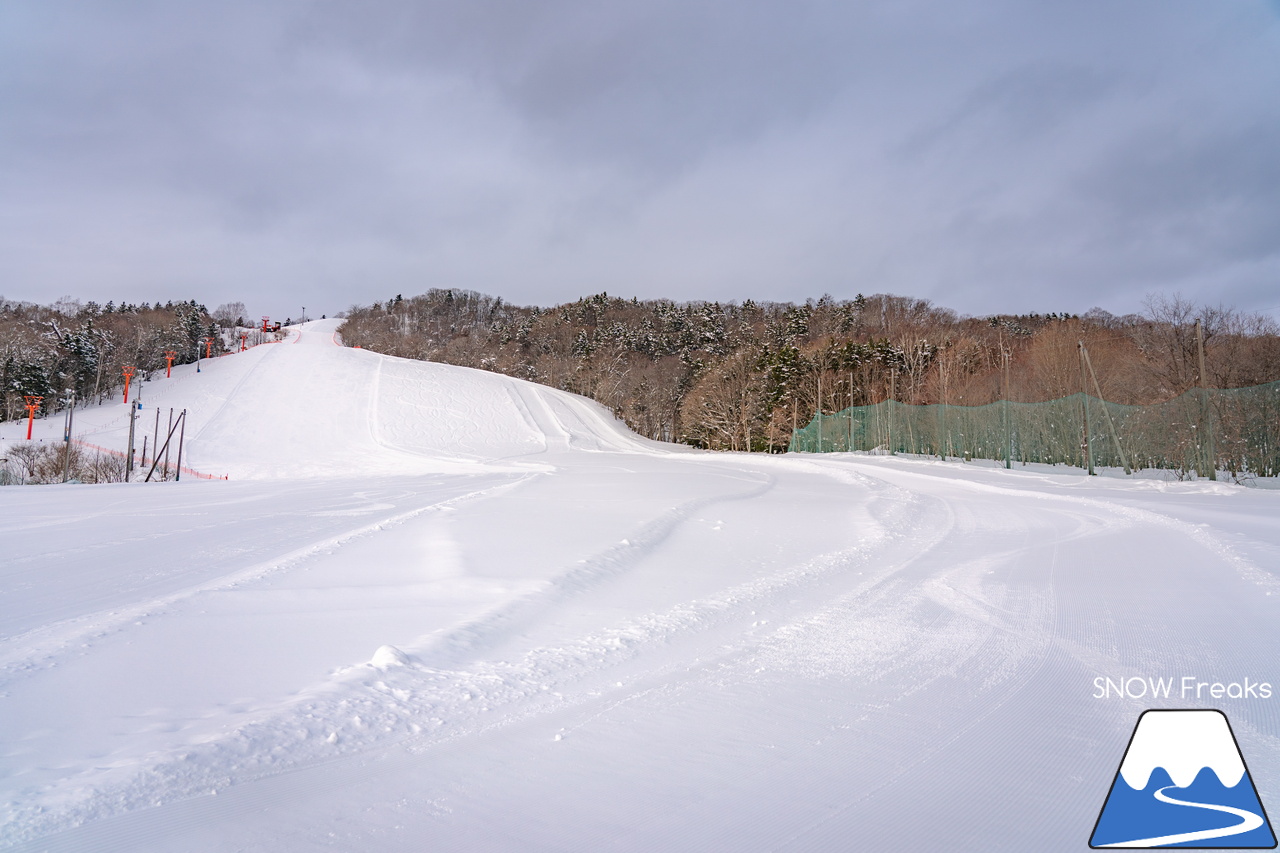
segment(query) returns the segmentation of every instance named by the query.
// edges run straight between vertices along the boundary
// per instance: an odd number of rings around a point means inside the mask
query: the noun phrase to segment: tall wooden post
[[[848,411],[849,433],[848,449],[851,453],[854,449],[854,374],[850,370],[849,379],[849,395],[850,403]]]
[[[817,443],[816,448],[818,453],[822,453],[822,380],[820,371],[817,378],[817,404],[816,408],[817,412],[816,418],[817,432]]]
[[[1011,469],[1012,442],[1011,437],[1011,414],[1009,406],[1010,387],[1009,370],[1010,354],[1001,346],[1001,350],[1003,365],[1004,391],[1002,398],[1004,420],[1005,454],[1005,469]]]
[[[1216,480],[1216,462],[1214,450],[1214,441],[1212,421],[1212,410],[1210,401],[1205,363],[1203,325],[1201,321],[1197,319],[1196,323],[1202,418],[1203,429],[1200,438],[1204,446],[1204,457],[1210,480]]]
[[[1080,368],[1080,384],[1083,415],[1084,441],[1084,450],[1087,473],[1095,476],[1094,461],[1090,439],[1090,423],[1086,377],[1086,369],[1083,344],[1080,340],[1078,344]]]

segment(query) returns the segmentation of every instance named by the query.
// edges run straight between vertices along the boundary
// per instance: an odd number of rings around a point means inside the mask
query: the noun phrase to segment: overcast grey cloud
[[[1270,0],[1083,2],[712,2],[580,3],[282,0],[270,3],[21,0],[0,5],[0,295],[45,302],[66,294],[88,299],[245,301],[255,313],[325,312],[430,287],[466,287],[543,305],[595,292],[688,299],[784,299],[887,291],[922,296],[967,313],[1139,308],[1143,295],[1158,290],[1280,315],[1280,3]]]

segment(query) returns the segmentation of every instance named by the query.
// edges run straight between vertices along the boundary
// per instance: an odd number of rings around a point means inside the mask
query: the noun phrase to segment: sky
[[[439,286],[479,290],[517,303],[549,305],[602,291],[641,298],[794,300],[887,293],[922,297],[965,314],[1140,309],[1146,294],[1163,293],[1280,316],[1280,0],[1040,0],[1033,2],[658,0],[636,2],[365,0],[90,2],[11,0],[0,5],[0,297],[47,303],[57,300],[245,302],[252,316],[316,315]]]

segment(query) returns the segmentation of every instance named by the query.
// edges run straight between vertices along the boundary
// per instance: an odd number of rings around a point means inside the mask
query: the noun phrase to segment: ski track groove
[[[878,541],[819,556],[700,600],[684,602],[564,644],[530,650],[515,662],[474,661],[468,671],[429,665],[420,657],[408,667],[390,669],[380,675],[368,664],[343,669],[330,682],[302,692],[301,698],[240,726],[228,736],[190,749],[177,760],[161,755],[148,756],[131,780],[93,790],[93,805],[70,806],[54,814],[31,813],[14,816],[13,831],[27,840],[69,828],[82,821],[199,795],[234,782],[239,784],[333,760],[352,759],[409,742],[416,751],[427,750],[535,715],[576,706],[596,698],[588,686],[580,696],[566,697],[572,686],[640,656],[646,648],[665,645],[681,637],[696,637],[730,621],[745,619],[750,607],[808,583],[818,583],[854,563],[865,566],[882,543]],[[597,564],[573,568],[560,579],[564,594],[616,576],[618,570],[610,558],[612,547]],[[652,537],[666,537],[696,508],[685,506],[650,523]],[[773,487],[768,480],[749,492],[691,502],[699,505],[725,500],[741,500]],[[192,772],[192,755],[206,758],[194,763],[215,768],[211,773]],[[225,767],[234,766],[240,775],[228,779]],[[338,743],[331,745],[324,738],[340,732]],[[688,669],[684,659],[672,669]]]
[[[615,544],[556,576],[543,587],[470,624],[457,629],[435,643],[432,650],[421,652],[442,667],[452,668],[483,653],[487,641],[491,646],[517,632],[541,613],[599,585],[621,577],[666,540],[697,511],[725,502],[746,500],[764,495],[776,485],[771,477],[744,492],[691,500],[663,513],[628,535],[625,544]]]
[[[309,559],[376,532],[396,526],[423,514],[495,496],[518,487],[536,475],[529,474],[508,482],[467,493],[394,515],[291,549],[287,552],[211,581],[130,606],[76,617],[0,640],[0,690],[4,690],[17,677],[45,669],[56,664],[61,654],[71,647],[90,639],[97,639],[117,632],[143,617],[154,617],[176,604],[204,593],[230,589],[294,568]]]
[[[261,367],[266,360],[275,354],[275,349],[270,349],[263,353],[226,394],[223,401],[210,417],[205,418],[204,423],[192,438],[199,439],[219,418],[237,395],[240,390]]]

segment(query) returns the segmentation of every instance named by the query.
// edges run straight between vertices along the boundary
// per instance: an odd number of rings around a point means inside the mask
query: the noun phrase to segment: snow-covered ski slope
[[[1220,708],[1228,715],[1263,803],[1280,809],[1280,493],[1212,483],[1171,483],[869,456],[757,456],[695,453],[638,439],[592,402],[502,376],[335,347],[336,321],[310,323],[288,339],[144,384],[139,434],[152,434],[155,410],[189,409],[187,466],[231,479],[141,485],[8,487],[0,496],[0,848],[36,851],[311,850],[1083,850],[1139,713],[1147,707]],[[1096,698],[1098,677],[1271,683],[1273,697]],[[89,443],[123,447],[127,409],[117,403],[77,413],[77,431]],[[0,424],[0,442],[25,435],[25,424]],[[61,437],[61,423],[36,422],[40,437]]]
[[[143,410],[136,425],[138,436],[155,432],[155,411],[160,410],[162,443],[170,409],[189,411],[185,466],[233,479],[273,479],[473,471],[478,460],[494,471],[499,462],[561,449],[628,450],[654,446],[631,433],[605,410],[573,395],[488,372],[386,357],[337,345],[339,320],[324,320],[291,329],[283,342],[255,347],[246,352],[204,361],[198,374],[194,365],[177,366],[170,377],[142,385]],[[122,405],[79,412],[75,434],[97,445],[122,449],[127,441],[127,407]],[[48,424],[47,435],[61,438],[60,424]],[[512,470],[531,467],[517,462]]]

